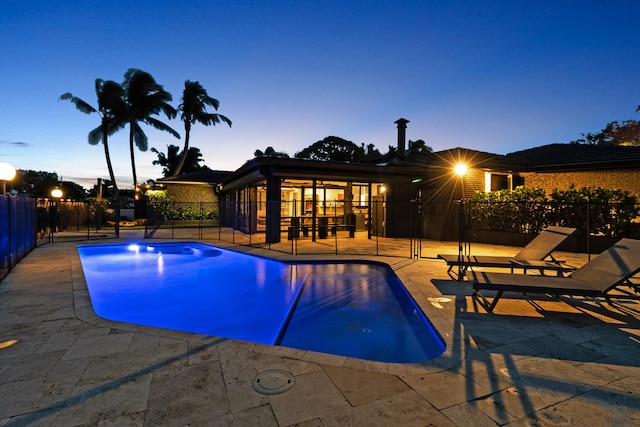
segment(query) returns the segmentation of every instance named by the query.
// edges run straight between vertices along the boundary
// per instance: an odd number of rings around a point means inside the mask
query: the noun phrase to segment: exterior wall
[[[633,195],[640,198],[640,169],[625,169],[623,170],[574,171],[541,173],[531,172],[523,172],[519,174],[524,178],[524,184],[526,188],[541,188],[545,190],[546,194],[550,194],[554,189],[564,190],[568,190],[572,184],[577,188],[588,187],[601,187],[607,189],[615,190],[619,189],[628,191]]]
[[[469,169],[464,177],[457,179],[462,179],[464,184],[464,198],[468,199],[472,197],[475,192],[479,191],[481,192],[485,190],[484,180],[485,180],[484,170],[474,169]],[[457,198],[459,199],[459,195]]]
[[[218,198],[214,191],[213,186],[208,185],[178,184],[167,184],[167,193],[172,199],[172,201],[180,203],[187,202],[194,202],[217,203]]]

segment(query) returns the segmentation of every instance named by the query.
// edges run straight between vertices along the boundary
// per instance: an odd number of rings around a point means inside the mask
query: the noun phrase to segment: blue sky
[[[100,78],[121,81],[126,70],[132,67],[150,72],[173,96],[177,107],[185,79],[198,80],[221,104],[218,112],[232,119],[234,126],[194,127],[191,144],[201,149],[206,165],[213,169],[234,170],[253,157],[254,150],[269,147],[292,154],[329,135],[375,146],[383,152],[396,143],[395,119],[408,118],[407,139],[423,139],[437,151],[458,146],[502,154],[556,142],[567,142],[579,138],[581,133],[600,131],[611,120],[640,119],[635,110],[640,103],[640,2],[633,0],[591,1],[498,1],[241,1],[39,1],[3,0],[0,18],[0,160],[18,168],[50,171],[87,186],[108,175],[102,147],[87,144],[87,133],[98,125],[98,116],[81,114],[71,103],[57,100],[67,90],[95,105],[94,80]],[[119,186],[131,186],[127,131],[109,139]],[[157,155],[137,151],[136,160],[139,181],[161,177],[161,167],[151,165]],[[165,152],[168,144],[183,144],[172,136],[146,128],[150,146]],[[183,135],[182,124],[176,119],[168,123]]]

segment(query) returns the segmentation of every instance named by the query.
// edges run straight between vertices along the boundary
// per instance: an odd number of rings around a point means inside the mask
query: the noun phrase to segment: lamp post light
[[[464,177],[466,174],[468,170],[467,164],[459,162],[461,163],[457,163],[454,167],[454,172],[460,179],[461,196],[460,197],[461,200],[464,199]]]
[[[466,164],[462,162],[458,162],[454,167],[454,172],[459,178],[460,192],[459,230],[459,237],[458,260],[458,279],[461,280],[463,270],[462,265],[463,257],[468,254],[470,248],[467,244],[467,240],[465,237],[464,211],[465,207],[464,194],[464,176],[467,174],[468,168]]]
[[[13,180],[16,175],[16,169],[11,165],[7,163],[0,163],[0,180],[2,183],[2,195],[6,195],[6,182]]]
[[[50,211],[50,229],[49,242],[52,243],[53,241],[53,236],[55,232],[57,215],[58,213],[58,204],[59,200],[63,197],[63,193],[61,189],[56,187],[50,191],[51,198]]]

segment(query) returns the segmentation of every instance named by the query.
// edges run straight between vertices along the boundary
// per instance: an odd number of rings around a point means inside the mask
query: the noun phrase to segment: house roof
[[[382,182],[387,178],[395,176],[405,176],[414,175],[422,171],[421,167],[412,164],[383,166],[370,164],[328,161],[320,161],[305,159],[279,158],[272,157],[258,157],[247,162],[223,182],[226,189],[238,188],[247,185],[252,185],[262,181],[269,175],[276,177],[295,179],[320,179],[362,181],[378,181]]]
[[[504,155],[495,154],[481,151],[458,147],[455,148],[432,153],[440,162],[444,162],[450,165],[462,162],[467,164],[471,167],[478,168],[501,169],[508,168],[508,163]]]
[[[607,146],[580,144],[551,144],[502,155],[459,147],[435,152],[409,152],[404,161],[393,160],[382,165],[342,162],[318,161],[305,159],[266,157],[259,157],[248,161],[236,171],[225,171],[206,169],[173,177],[158,179],[162,183],[216,184],[223,183],[227,187],[250,185],[263,180],[268,175],[295,178],[317,179],[370,180],[382,180],[385,176],[418,174],[423,173],[423,168],[449,168],[459,162],[463,162],[474,168],[508,171],[557,171],[602,169],[640,167],[640,147],[630,146]]]
[[[634,146],[608,146],[584,144],[551,144],[506,154],[505,158],[513,168],[522,171],[561,171],[574,170],[640,167],[640,147]]]

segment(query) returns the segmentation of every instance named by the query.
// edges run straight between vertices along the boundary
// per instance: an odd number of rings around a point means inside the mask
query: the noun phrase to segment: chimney
[[[403,118],[401,118],[396,121],[398,132],[397,149],[397,156],[399,160],[404,160],[405,155],[406,137],[406,130],[407,124],[410,121]]]

